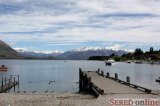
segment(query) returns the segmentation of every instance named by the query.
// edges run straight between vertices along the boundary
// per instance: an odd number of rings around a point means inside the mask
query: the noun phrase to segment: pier
[[[2,93],[6,92],[12,88],[14,88],[14,92],[15,90],[15,88],[18,84],[18,90],[19,88],[19,75],[11,75],[9,79],[6,77],[2,77],[2,81],[0,83],[0,93]]]
[[[118,75],[116,72],[115,75],[116,76],[112,77],[111,78],[110,73],[106,73],[106,76],[102,70],[101,72],[98,68],[98,71],[82,71],[80,67],[79,72],[79,91],[82,92],[91,92],[97,95],[114,94],[151,94],[152,91],[149,89],[133,84],[130,83],[130,77],[128,76],[126,76],[126,81],[121,81],[123,80],[118,79]]]

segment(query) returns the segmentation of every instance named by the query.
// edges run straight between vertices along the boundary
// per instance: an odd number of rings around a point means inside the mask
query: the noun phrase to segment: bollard
[[[130,83],[130,77],[128,75],[126,78],[126,82],[129,83]]]
[[[103,69],[101,72],[102,75],[104,75]]]
[[[104,95],[104,90],[100,90],[102,96],[103,93]]]
[[[107,73],[107,77],[110,77],[110,73],[108,71]]]
[[[98,72],[100,72],[100,69],[98,67]]]
[[[80,69],[79,67],[79,71],[82,71],[81,67]]]
[[[115,73],[115,79],[118,79],[118,75],[119,74]]]

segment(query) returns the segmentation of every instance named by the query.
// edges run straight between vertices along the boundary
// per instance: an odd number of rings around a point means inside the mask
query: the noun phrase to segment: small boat
[[[0,72],[3,72],[7,71],[7,67],[4,65],[3,64],[0,68]]]
[[[115,62],[115,60],[109,59],[110,60],[105,60],[105,62],[107,66],[111,66],[113,62],[114,64]]]
[[[132,61],[126,61],[126,63],[132,63]]]
[[[142,64],[144,62],[142,61],[135,61],[136,64]]]
[[[151,64],[154,65],[152,64],[159,65],[160,63],[160,62],[155,62],[151,61],[150,64]]]

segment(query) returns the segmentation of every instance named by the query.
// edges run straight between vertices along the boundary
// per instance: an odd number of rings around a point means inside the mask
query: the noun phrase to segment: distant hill
[[[24,58],[20,55],[22,54],[20,54],[9,46],[9,45],[0,40],[0,59],[17,59]]]

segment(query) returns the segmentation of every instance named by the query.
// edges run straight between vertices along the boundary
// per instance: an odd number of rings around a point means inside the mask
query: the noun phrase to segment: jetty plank
[[[86,71],[88,72],[84,72],[87,76],[91,78],[91,82],[93,83],[99,88],[104,90],[104,94],[145,94],[147,93],[142,91],[129,86],[127,86],[116,81],[105,77],[101,76],[96,72],[92,71]]]

